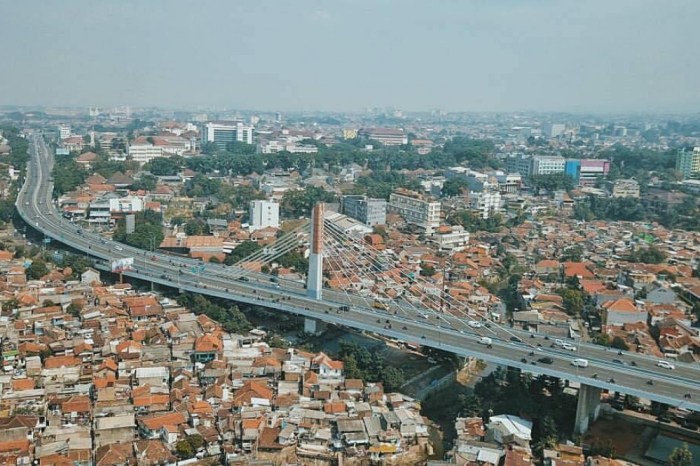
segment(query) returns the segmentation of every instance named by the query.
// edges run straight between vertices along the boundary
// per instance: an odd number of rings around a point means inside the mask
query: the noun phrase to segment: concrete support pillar
[[[315,335],[319,335],[325,330],[326,326],[325,322],[311,318],[305,317],[304,320],[304,332],[310,334]]]
[[[311,249],[309,259],[309,269],[307,279],[307,296],[318,300],[322,300],[322,294],[323,272],[322,270],[323,256],[322,252],[323,248],[323,235],[324,203],[319,203],[314,208],[312,214]]]
[[[575,434],[583,434],[588,430],[590,423],[594,422],[598,417],[600,412],[600,398],[602,389],[592,386],[581,384],[579,391],[574,431]]]

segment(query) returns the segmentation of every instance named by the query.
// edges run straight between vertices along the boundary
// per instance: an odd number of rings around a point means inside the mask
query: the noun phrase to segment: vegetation
[[[175,447],[175,451],[178,457],[184,459],[188,459],[194,457],[198,449],[204,445],[204,441],[202,437],[197,434],[189,435],[185,438],[177,442]]]
[[[113,238],[117,241],[121,242],[146,250],[154,250],[162,243],[164,236],[162,229],[162,214],[153,211],[148,210],[137,213],[135,219],[135,228],[133,233],[127,235],[126,231],[125,220],[120,220],[114,232]]]
[[[236,305],[228,305],[228,308],[200,294],[184,293],[179,295],[177,299],[180,304],[189,309],[194,313],[198,315],[203,314],[220,323],[222,327],[226,332],[237,333],[246,333],[253,327],[243,312]]]
[[[45,261],[42,259],[35,259],[28,268],[26,272],[29,279],[35,280],[39,279],[48,273],[49,271]]]
[[[654,246],[649,246],[651,247],[641,249],[634,251],[629,255],[628,260],[632,262],[650,264],[658,264],[664,262],[666,258],[665,254]]]
[[[369,175],[361,176],[357,179],[353,189],[348,192],[348,194],[363,194],[372,198],[389,199],[390,194],[397,188],[404,188],[413,190],[420,189],[419,183],[414,179],[410,179],[398,172],[382,171],[375,171]]]
[[[532,187],[537,195],[539,195],[541,190],[551,193],[558,190],[563,190],[568,191],[574,188],[574,181],[569,175],[562,173],[556,173],[558,174],[540,175],[534,175],[529,178],[529,183]]]
[[[492,215],[487,219],[483,219],[480,215],[469,210],[458,210],[449,215],[447,221],[452,225],[460,225],[472,233],[480,231],[490,232],[493,233],[501,231],[503,224],[503,218],[501,214]]]
[[[261,249],[261,247],[257,242],[246,240],[234,248],[228,256],[224,259],[224,264],[228,265],[232,265],[247,257]]]
[[[310,186],[303,190],[293,190],[285,192],[281,201],[280,208],[283,214],[287,217],[299,217],[303,216],[307,217],[311,215],[312,208],[319,202],[326,202],[330,203],[338,201],[336,195],[325,190],[319,187]]]
[[[685,443],[680,447],[674,448],[667,460],[668,466],[691,466],[693,463],[693,456],[686,443]]]
[[[358,378],[370,382],[382,382],[386,393],[399,390],[405,381],[403,370],[384,365],[384,361],[378,353],[373,353],[354,342],[340,341],[339,357],[344,361],[344,369],[346,378]]]

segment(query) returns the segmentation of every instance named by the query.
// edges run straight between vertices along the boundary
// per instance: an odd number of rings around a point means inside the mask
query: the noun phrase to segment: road
[[[53,184],[50,175],[53,164],[53,157],[40,135],[31,136],[31,159],[24,184],[18,196],[16,207],[27,224],[51,238],[93,257],[98,268],[109,271],[113,259],[134,257],[134,269],[123,275],[179,289],[271,308],[383,335],[404,341],[428,346],[468,357],[477,357],[493,363],[514,367],[536,374],[544,374],[648,399],[700,412],[700,366],[675,362],[675,371],[656,367],[657,360],[648,356],[610,350],[601,346],[571,341],[576,351],[569,351],[557,346],[547,337],[492,324],[488,327],[472,328],[465,319],[404,305],[389,305],[387,310],[374,309],[363,297],[324,289],[322,302],[307,297],[303,284],[282,280],[278,283],[270,282],[270,276],[216,264],[207,264],[203,271],[201,261],[142,250],[117,243],[90,232],[62,217],[52,201]],[[588,368],[574,367],[571,362],[579,357],[589,361]],[[486,336],[492,339],[492,345],[479,344],[479,339]],[[351,311],[341,311],[342,306],[349,306]],[[551,358],[551,363],[540,362],[544,358]]]

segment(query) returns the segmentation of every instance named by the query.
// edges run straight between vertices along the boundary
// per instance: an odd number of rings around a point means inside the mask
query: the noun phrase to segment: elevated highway
[[[472,328],[464,321],[450,315],[440,316],[430,311],[390,304],[387,310],[375,309],[359,296],[324,289],[321,301],[308,297],[303,284],[282,280],[272,283],[269,276],[215,264],[202,265],[200,261],[154,252],[150,252],[117,243],[90,232],[62,217],[53,203],[51,173],[53,158],[42,138],[37,135],[31,137],[31,159],[24,184],[18,196],[16,206],[20,215],[28,225],[49,238],[93,257],[98,268],[109,271],[112,259],[134,257],[134,269],[123,275],[183,290],[279,310],[318,320],[384,335],[393,338],[520,369],[528,372],[561,378],[590,387],[619,392],[695,411],[700,411],[700,366],[674,362],[675,370],[664,369],[657,366],[658,359],[644,355],[607,349],[601,346],[571,341],[576,350],[570,351],[555,345],[548,337],[495,325]],[[572,361],[580,358],[588,360],[588,367],[573,366]],[[491,345],[479,344],[481,337],[491,338]]]

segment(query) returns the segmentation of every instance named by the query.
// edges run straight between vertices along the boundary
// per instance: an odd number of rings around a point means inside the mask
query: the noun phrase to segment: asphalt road
[[[621,353],[600,346],[568,340],[575,347],[574,351],[565,350],[546,337],[493,324],[472,329],[468,319],[448,314],[439,314],[407,304],[389,304],[387,310],[375,309],[366,298],[337,291],[323,290],[323,302],[307,297],[302,283],[282,280],[277,283],[270,281],[270,276],[216,264],[207,264],[202,271],[202,261],[155,252],[151,252],[116,243],[90,232],[62,217],[54,205],[51,195],[53,186],[50,176],[54,158],[40,136],[31,136],[31,158],[26,179],[15,205],[26,223],[52,239],[93,256],[99,269],[109,270],[113,259],[133,257],[135,268],[124,275],[176,288],[281,310],[398,339],[517,368],[537,374],[544,374],[645,398],[683,408],[700,411],[700,366],[675,362],[675,371],[656,367],[657,359],[648,356],[625,352]],[[579,357],[589,361],[588,367],[574,367],[571,362]],[[480,337],[491,337],[492,345],[479,344]],[[349,306],[351,311],[341,311],[340,306]],[[551,363],[541,363],[542,358],[551,358]]]

